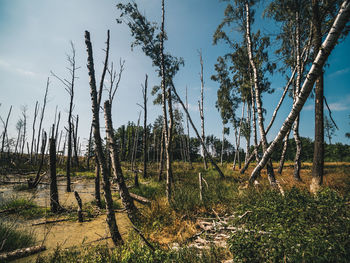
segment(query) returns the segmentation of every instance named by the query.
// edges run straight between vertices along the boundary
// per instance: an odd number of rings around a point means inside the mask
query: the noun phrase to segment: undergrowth
[[[240,228],[230,236],[229,247],[233,255],[234,262],[347,262],[350,257],[350,212],[348,198],[340,196],[337,192],[326,188],[314,196],[305,191],[293,188],[285,193],[285,197],[271,190],[266,190],[259,194],[252,193],[250,197],[245,199],[237,208],[238,212],[246,216],[236,219],[232,224]]]

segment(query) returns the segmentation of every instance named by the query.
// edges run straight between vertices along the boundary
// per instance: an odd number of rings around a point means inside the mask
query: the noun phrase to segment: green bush
[[[350,210],[346,199],[340,196],[334,191],[326,189],[313,196],[306,192],[293,188],[283,197],[274,191],[266,191],[245,200],[237,209],[241,214],[251,211],[239,220],[239,216],[233,223],[240,229],[233,233],[229,240],[229,247],[235,262],[348,262],[350,255]]]

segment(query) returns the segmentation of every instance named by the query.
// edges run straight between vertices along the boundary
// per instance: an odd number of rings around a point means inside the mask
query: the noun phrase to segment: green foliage
[[[251,211],[239,220],[239,216],[233,223],[240,228],[231,237],[229,241],[229,247],[235,262],[346,262],[350,255],[350,211],[346,199],[340,196],[334,191],[325,189],[314,196],[293,187],[284,197],[273,191],[265,191],[260,194],[255,194],[247,199],[237,208],[240,213]]]
[[[0,253],[14,250],[20,248],[27,247],[33,245],[35,241],[33,234],[26,231],[20,230],[22,231],[16,230],[14,225],[5,224],[5,223],[0,221],[0,243],[2,248],[0,251]]]
[[[182,248],[178,250],[165,250],[158,248],[154,252],[152,251],[140,241],[135,239],[126,243],[128,244],[110,250],[107,246],[103,245],[92,247],[74,248],[67,250],[62,250],[58,249],[52,254],[48,256],[38,258],[37,263],[49,262],[54,263],[92,262],[100,263],[109,262],[132,263],[150,263],[177,262],[181,263],[201,262],[219,262],[223,257],[219,250],[215,248],[212,248],[208,251],[201,251],[200,254],[198,250],[189,248]]]
[[[19,215],[26,218],[35,218],[40,217],[46,215],[44,214],[48,211],[47,209],[38,207],[31,199],[13,197],[11,198],[5,199],[1,201],[0,206],[0,210],[8,210],[8,213],[15,214]]]

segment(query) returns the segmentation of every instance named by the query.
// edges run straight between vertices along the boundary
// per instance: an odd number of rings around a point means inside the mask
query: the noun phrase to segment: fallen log
[[[136,201],[144,205],[148,205],[149,206],[151,205],[151,201],[148,199],[144,197],[137,195],[133,193],[130,193],[131,198]]]
[[[35,246],[26,248],[18,249],[13,251],[0,254],[0,260],[1,262],[6,261],[22,258],[33,254],[38,253],[47,249],[46,248],[45,246],[38,245],[40,246]]]
[[[50,220],[46,221],[37,223],[33,223],[32,226],[36,226],[45,224],[49,224],[61,222],[67,221],[70,219],[57,219],[59,220],[54,220],[48,221]]]

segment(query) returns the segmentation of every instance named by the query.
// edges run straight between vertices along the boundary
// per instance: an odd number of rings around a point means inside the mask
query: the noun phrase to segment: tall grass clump
[[[0,221],[0,253],[11,251],[17,249],[26,247],[30,246],[34,244],[35,240],[32,234],[26,231],[22,230],[20,231],[15,229],[15,226],[8,224],[5,223]]]

